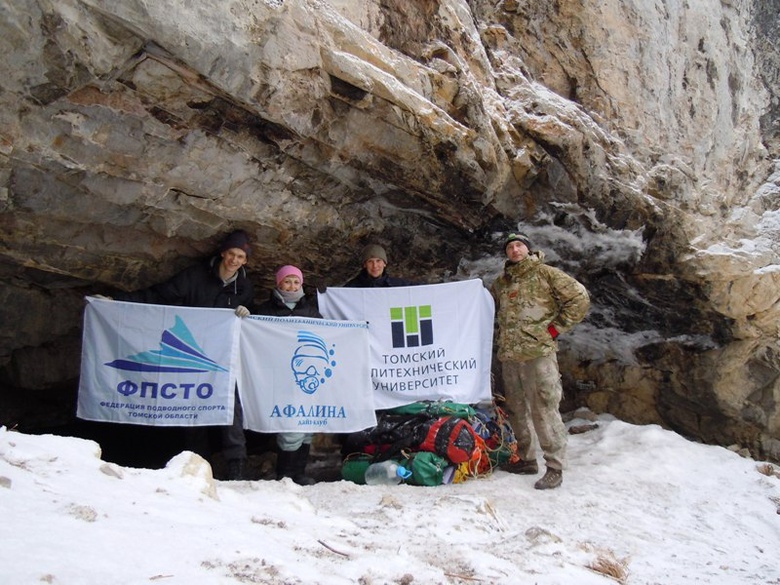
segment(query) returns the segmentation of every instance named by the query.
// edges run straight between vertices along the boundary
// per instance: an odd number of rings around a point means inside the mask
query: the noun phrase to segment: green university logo
[[[433,344],[433,334],[431,305],[406,307],[390,307],[392,342],[393,348],[426,346]]]

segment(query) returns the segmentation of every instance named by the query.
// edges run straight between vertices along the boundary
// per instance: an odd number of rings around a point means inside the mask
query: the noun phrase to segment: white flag
[[[242,370],[239,386],[245,428],[262,432],[340,433],[357,431],[376,425],[375,410],[368,368],[368,325],[364,322],[338,321],[298,317],[277,317],[252,315],[242,320],[240,345]]]
[[[328,287],[324,293],[317,293],[320,313],[331,319],[365,320],[369,322],[371,375],[376,406],[380,410],[424,400],[448,400],[471,404],[492,401],[490,379],[493,336],[494,301],[479,279],[442,284],[383,288],[344,288]]]
[[[161,426],[232,425],[238,352],[239,319],[228,309],[194,308],[100,300],[90,297],[85,310],[80,384],[79,388],[77,416],[86,420]]]

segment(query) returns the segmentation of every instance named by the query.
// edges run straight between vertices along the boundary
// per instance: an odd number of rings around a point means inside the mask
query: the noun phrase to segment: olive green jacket
[[[559,334],[565,332],[584,319],[590,306],[589,294],[583,285],[563,271],[545,264],[543,251],[535,251],[519,263],[506,262],[503,273],[493,283],[490,290],[495,302],[499,329],[498,334],[498,358],[502,361],[528,361],[557,351],[557,342],[547,328],[552,324]]]

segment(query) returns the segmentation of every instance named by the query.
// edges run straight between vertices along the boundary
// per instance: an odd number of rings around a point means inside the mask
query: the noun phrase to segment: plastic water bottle
[[[405,479],[411,476],[412,472],[393,460],[386,460],[369,465],[365,473],[365,483],[368,485],[394,485],[399,484]]]

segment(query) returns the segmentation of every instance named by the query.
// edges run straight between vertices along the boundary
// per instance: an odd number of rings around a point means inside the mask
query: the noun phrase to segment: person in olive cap
[[[249,307],[254,305],[254,289],[245,269],[251,250],[249,238],[246,232],[239,230],[231,233],[222,240],[215,254],[208,260],[186,268],[166,281],[138,291],[118,293],[113,298],[124,301],[193,307],[224,308],[234,309],[236,315],[243,318],[250,314]],[[227,479],[232,480],[246,479],[246,461],[247,457],[246,440],[244,433],[242,408],[236,393],[233,424],[229,426],[218,427],[223,455],[228,463]],[[187,447],[205,457],[210,456],[205,427],[185,427]]]
[[[532,251],[530,241],[525,235],[512,233],[505,240],[503,249],[507,258],[503,272],[493,283],[490,290],[495,301],[498,326],[498,357],[502,364],[505,397],[509,410],[509,419],[517,439],[520,462],[505,465],[503,469],[511,473],[535,475],[539,472],[533,437],[536,433],[546,464],[546,474],[534,484],[536,489],[551,489],[561,486],[567,443],[567,432],[558,408],[563,394],[557,359],[557,337],[584,319],[590,306],[589,294],[582,284],[559,269],[544,264],[544,254],[540,251]]]
[[[412,286],[419,284],[402,278],[389,276],[386,269],[388,258],[385,248],[377,244],[368,244],[362,250],[360,256],[362,267],[358,275],[347,282],[343,287],[354,288],[378,288]],[[346,456],[351,449],[350,444],[352,437],[361,437],[361,432],[339,434],[335,439],[342,444],[342,454]]]
[[[369,244],[362,249],[361,256],[361,260],[362,268],[359,274],[347,282],[344,286],[354,288],[395,287],[416,285],[417,283],[400,278],[388,276],[386,268],[388,261],[387,253],[384,248],[377,244]]]
[[[302,271],[294,265],[284,265],[275,274],[276,287],[271,293],[269,299],[257,307],[256,314],[280,317],[298,317],[323,318],[316,306],[307,299],[302,286],[304,279]],[[277,453],[276,473],[277,479],[290,478],[299,485],[311,485],[317,482],[305,473],[313,437],[313,433],[283,432],[276,435]]]

